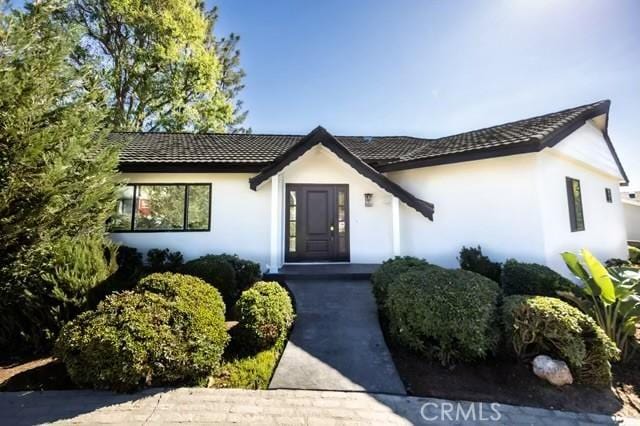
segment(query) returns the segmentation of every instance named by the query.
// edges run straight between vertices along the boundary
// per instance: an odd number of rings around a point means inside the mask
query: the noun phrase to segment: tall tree
[[[11,349],[36,351],[46,349],[62,323],[84,307],[88,291],[113,271],[112,264],[105,256],[105,249],[114,248],[105,235],[105,222],[113,210],[118,189],[117,154],[112,149],[96,150],[106,137],[104,95],[94,87],[95,78],[91,70],[70,65],[69,57],[77,43],[77,36],[50,18],[60,5],[53,0],[26,6],[26,11],[0,12],[0,163],[0,312],[0,346],[4,355]]]
[[[238,93],[230,88],[239,89],[243,73],[239,70],[237,54],[230,54],[222,58],[218,55],[224,50],[221,46],[212,35],[215,13],[206,13],[202,0],[71,0],[63,18],[66,22],[78,24],[83,28],[84,34],[75,57],[78,64],[92,64],[100,69],[103,85],[109,94],[110,116],[114,127],[119,130],[221,131],[239,125],[244,116],[234,112],[233,98]],[[230,68],[234,74],[233,81],[227,76]]]
[[[227,126],[227,131],[231,133],[250,133],[251,129],[242,126],[249,112],[244,109],[242,100],[238,98],[239,94],[245,87],[243,81],[246,74],[240,65],[240,51],[238,47],[240,36],[232,32],[228,37],[216,39],[214,30],[218,17],[218,8],[215,7],[207,13],[207,17],[209,25],[208,36],[208,45],[216,50],[219,59],[221,64],[221,71],[220,88],[227,97],[229,99],[235,100],[232,119]]]

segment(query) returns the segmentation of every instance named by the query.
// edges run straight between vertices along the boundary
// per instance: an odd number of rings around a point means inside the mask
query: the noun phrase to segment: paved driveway
[[[300,389],[377,392],[405,395],[405,389],[400,379],[380,329],[376,307],[369,281],[312,280],[286,282],[295,297],[297,317],[293,331],[270,385],[270,389]]]

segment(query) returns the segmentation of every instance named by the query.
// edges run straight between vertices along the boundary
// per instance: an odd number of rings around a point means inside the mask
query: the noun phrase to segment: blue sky
[[[612,99],[610,135],[634,186],[640,186],[640,61],[640,0],[506,0],[502,1],[360,0],[287,1],[283,0],[208,0],[221,8],[217,35],[233,32],[241,35],[242,64],[247,73],[246,87],[241,96],[250,112],[247,123],[257,133],[306,133],[319,123],[335,134],[374,135],[404,135],[437,137],[537,115],[603,99]]]

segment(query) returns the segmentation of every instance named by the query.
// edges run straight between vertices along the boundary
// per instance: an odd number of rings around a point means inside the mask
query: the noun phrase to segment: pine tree
[[[36,352],[47,349],[62,323],[84,308],[87,291],[110,274],[114,266],[105,253],[114,248],[105,235],[105,222],[113,210],[118,186],[116,149],[98,149],[106,139],[104,96],[95,86],[95,73],[90,69],[71,66],[69,57],[78,40],[77,34],[69,31],[52,19],[52,14],[60,9],[59,2],[46,1],[27,6],[25,11],[0,12],[0,140],[0,272],[0,348]]]

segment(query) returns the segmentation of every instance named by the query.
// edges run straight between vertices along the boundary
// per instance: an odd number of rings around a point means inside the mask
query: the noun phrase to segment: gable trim
[[[356,156],[352,153],[332,135],[323,128],[319,126],[283,154],[271,164],[263,169],[259,174],[249,179],[251,189],[255,191],[264,182],[281,171],[316,145],[321,145],[328,149],[360,174],[367,178],[397,198],[429,219],[433,221],[434,205],[430,203],[417,198]]]

